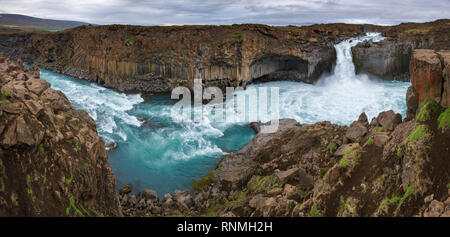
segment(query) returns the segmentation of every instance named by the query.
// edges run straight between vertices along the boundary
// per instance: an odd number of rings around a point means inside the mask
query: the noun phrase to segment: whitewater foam
[[[75,107],[87,111],[96,121],[99,133],[107,142],[115,141],[119,148],[109,154],[109,161],[117,178],[118,187],[132,182],[136,190],[147,188],[155,189],[160,194],[171,192],[176,189],[190,189],[193,181],[204,177],[213,169],[222,156],[228,152],[239,150],[253,138],[254,132],[243,123],[229,122],[225,121],[217,122],[209,116],[198,122],[188,119],[181,119],[173,116],[171,109],[175,102],[168,96],[154,96],[145,102],[139,94],[128,95],[111,90],[92,83],[75,79],[45,70],[41,70],[41,77],[50,82],[53,88],[63,91]],[[292,118],[302,123],[313,123],[327,120],[337,124],[346,125],[357,119],[361,112],[366,112],[369,118],[376,116],[379,112],[391,109],[404,115],[406,111],[405,98],[406,90],[410,83],[374,80],[365,75],[356,75],[351,56],[351,47],[361,41],[370,39],[377,41],[383,38],[378,34],[368,34],[367,36],[345,41],[335,46],[337,55],[336,65],[331,76],[325,76],[313,85],[297,82],[283,81],[249,85],[246,92],[236,92],[236,96],[261,87],[279,87],[280,118]],[[222,104],[224,109],[240,113],[235,106],[228,106],[227,101]],[[259,117],[258,120],[265,122],[273,118],[270,114],[266,117]],[[150,123],[143,123],[137,118],[143,118]],[[201,108],[195,107],[192,113]]]

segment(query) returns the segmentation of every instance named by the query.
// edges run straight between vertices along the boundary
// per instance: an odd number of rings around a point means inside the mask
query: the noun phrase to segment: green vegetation
[[[65,183],[66,185],[70,185],[72,183],[73,179],[72,173],[71,176],[69,179],[65,179]]]
[[[441,128],[446,128],[450,127],[450,107],[443,112],[442,112],[438,118],[439,123],[438,127]]]
[[[206,187],[212,183],[211,178],[212,171],[206,177],[200,180],[195,181],[193,187],[194,191],[201,191]]]
[[[404,195],[399,199],[399,203],[395,211],[394,212],[395,217],[398,213],[402,205],[408,196],[410,196],[413,192],[414,194],[414,188],[412,186],[408,185],[407,189]]]
[[[396,154],[399,159],[402,159],[403,157],[403,151],[400,146],[397,150]]]
[[[313,204],[311,208],[310,213],[311,217],[323,217],[323,213],[322,213],[319,211],[318,210],[316,206],[316,204]]]
[[[75,204],[75,200],[73,196],[74,195],[70,195],[69,201],[69,205],[66,209],[66,215],[69,215],[71,210],[73,209],[75,212],[75,214],[77,214],[82,217],[84,217],[84,214],[77,208]]]
[[[38,151],[41,153],[45,152],[44,151],[44,147],[41,145],[38,146]]]
[[[402,205],[407,198],[408,197],[412,194],[414,193],[414,189],[412,186],[408,185],[407,189],[403,196],[402,197],[395,195],[391,196],[393,197],[389,199],[390,198],[383,199],[378,208],[377,212],[380,213],[386,208],[391,205],[397,203],[398,203],[395,210],[394,211],[394,216],[397,216],[399,212]]]
[[[350,163],[351,162],[359,162],[359,161],[361,150],[357,148],[353,147],[348,149],[347,149],[343,156],[339,162],[339,168],[347,169]]]
[[[288,209],[290,213],[294,208],[295,207],[294,204],[296,204],[292,201],[291,200],[288,204]]]
[[[244,206],[249,199],[251,199],[244,193],[246,192],[241,191],[233,197],[232,200],[228,201],[226,201],[224,205],[231,208],[231,210],[235,210],[236,208]]]
[[[374,141],[372,137],[370,137],[363,146],[365,147],[366,146],[371,145],[375,142]]]
[[[447,183],[446,188],[449,189],[450,189],[450,183]]]
[[[354,205],[353,199],[352,197],[348,197],[345,201],[345,198],[342,196],[340,196],[339,213],[340,214],[342,215],[344,211],[350,211],[350,208],[348,207],[353,207]],[[351,213],[353,217],[355,214],[355,213]]]
[[[339,168],[346,169],[348,167],[348,163],[349,163],[346,157],[343,157],[339,162]]]
[[[4,104],[4,100],[0,100],[0,106],[3,102]]]
[[[211,200],[210,203],[209,207],[205,209],[201,215],[201,216],[206,217],[216,217],[219,211],[223,208],[223,204],[216,200]]]
[[[26,180],[27,184],[29,184],[31,180],[31,178],[29,174],[26,175]]]
[[[6,97],[9,97],[10,95],[8,91],[4,88],[1,89],[2,94]]]
[[[83,164],[83,169],[88,170],[90,168],[90,164],[86,162]]]
[[[337,148],[337,144],[333,141],[329,143],[328,149],[330,154],[334,154],[334,152],[335,152]]]
[[[377,132],[386,132],[387,130],[383,125],[382,127],[378,127],[377,130]]]
[[[328,171],[328,169],[326,168],[322,168],[320,171],[320,178],[323,178],[326,174]]]
[[[411,133],[409,137],[409,141],[416,141],[423,137],[429,137],[431,136],[431,132],[426,125],[420,125],[416,126],[415,130]]]
[[[417,120],[423,122],[428,120],[431,116],[431,115],[439,110],[439,105],[432,99],[427,98],[422,104],[420,108],[420,110],[417,116]]]
[[[80,144],[78,141],[75,146],[76,150],[76,151],[81,152],[82,149]]]
[[[241,41],[243,36],[242,32],[237,31],[239,32],[234,32],[232,36],[233,39],[237,41]]]
[[[392,198],[386,198],[382,200],[377,210],[377,213],[380,213],[386,208],[392,204],[393,204],[400,200],[401,198],[399,196],[393,195]]]

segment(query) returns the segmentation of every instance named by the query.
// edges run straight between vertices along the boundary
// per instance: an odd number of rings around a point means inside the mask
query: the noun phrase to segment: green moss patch
[[[317,208],[316,204],[313,204],[311,208],[310,213],[311,217],[322,217],[324,216],[323,213],[320,212]]]
[[[361,150],[359,148],[353,147],[351,148],[350,148],[346,151],[341,159],[338,164],[339,168],[346,169],[352,163],[359,162]]]
[[[330,154],[334,154],[334,152],[335,152],[337,148],[337,144],[333,141],[329,143],[328,149]]]
[[[443,112],[442,112],[438,118],[439,125],[437,126],[440,128],[446,128],[450,127],[450,107]]]
[[[439,105],[432,99],[427,98],[422,104],[419,112],[417,116],[417,120],[423,122],[428,120],[429,118],[430,120],[431,115],[439,110]]]
[[[211,178],[212,171],[206,177],[200,180],[195,181],[193,186],[193,190],[196,191],[201,191],[206,187],[212,183]]]
[[[417,126],[416,126],[415,130],[411,133],[409,137],[409,141],[416,141],[423,137],[429,137],[431,136],[431,132],[427,126],[425,125],[419,125]]]
[[[10,95],[8,91],[4,88],[1,89],[2,94],[6,97],[9,97]]]
[[[372,145],[374,143],[374,139],[373,141],[372,137],[370,137],[363,146],[366,147],[364,146]]]

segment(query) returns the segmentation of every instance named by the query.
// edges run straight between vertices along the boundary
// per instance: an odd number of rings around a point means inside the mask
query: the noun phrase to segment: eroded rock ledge
[[[118,199],[115,192],[115,177],[108,162],[104,141],[97,134],[96,125],[93,119],[85,112],[74,109],[67,98],[62,92],[51,89],[49,83],[39,77],[39,71],[36,66],[32,69],[25,68],[21,62],[10,62],[0,55],[0,216],[115,216],[120,215],[120,208]]]

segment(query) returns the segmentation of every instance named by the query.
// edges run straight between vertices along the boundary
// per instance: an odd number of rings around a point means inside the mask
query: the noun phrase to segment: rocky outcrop
[[[322,122],[311,125],[301,125],[292,120],[281,120],[280,129],[276,134],[257,134],[251,143],[239,151],[225,156],[214,170],[206,177],[195,184],[193,193],[186,191],[177,191],[173,194],[167,194],[162,198],[157,198],[156,192],[149,190],[135,194],[124,194],[120,197],[125,216],[221,216],[225,217],[246,216],[291,216],[295,217],[314,216],[448,216],[448,204],[450,188],[450,164],[447,159],[450,155],[450,111],[430,100],[420,106],[418,116],[409,121],[399,122],[398,115],[390,111],[381,113],[369,123],[364,113],[349,127],[335,125],[328,122]],[[355,139],[348,138],[351,127],[364,127]]]
[[[0,55],[0,216],[116,216],[121,214],[118,199],[115,193],[115,177],[109,165],[104,142],[97,134],[95,121],[85,112],[74,109],[63,93],[51,89],[49,83],[39,77],[39,72],[36,67],[32,69],[25,68],[21,62],[10,62]]]
[[[378,30],[379,26],[363,25],[329,24],[299,27],[274,27],[263,25],[199,26],[148,27],[111,25],[107,26],[85,26],[54,33],[0,33],[0,51],[11,58],[20,58],[56,72],[95,82],[124,91],[161,92],[170,92],[175,86],[192,86],[194,78],[202,78],[205,86],[217,86],[221,88],[228,86],[244,86],[253,81],[284,80],[293,80],[313,83],[323,72],[330,71],[335,60],[334,44],[346,38],[359,35],[366,31]]]
[[[416,45],[408,41],[399,41],[391,39],[387,39],[379,42],[363,42],[352,48],[353,60],[355,67],[356,73],[369,73],[380,77],[387,80],[409,81],[409,64],[413,49],[417,47]]]
[[[450,71],[450,50],[440,50],[442,51],[426,50],[421,49],[419,50],[415,50],[410,64],[410,70],[412,86],[413,86],[418,95],[418,104],[422,103],[425,99],[430,98],[440,103],[441,105],[446,107],[450,105],[450,81],[447,79]]]
[[[352,48],[353,59],[357,73],[369,73],[387,80],[392,80],[409,81],[409,67],[412,56],[412,52],[416,49],[445,49],[450,50],[450,20],[438,20],[438,21],[420,24],[416,23],[410,23],[384,28],[382,32],[386,39],[375,43],[370,41],[361,43]]]

